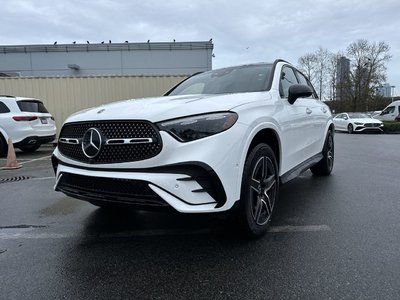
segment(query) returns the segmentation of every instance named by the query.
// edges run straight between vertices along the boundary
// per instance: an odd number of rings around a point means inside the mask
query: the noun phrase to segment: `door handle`
[[[308,108],[307,107],[306,112],[307,114],[311,114],[312,112],[312,110]]]

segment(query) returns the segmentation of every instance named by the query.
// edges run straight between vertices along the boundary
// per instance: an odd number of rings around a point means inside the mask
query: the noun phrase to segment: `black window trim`
[[[10,113],[11,111],[7,105],[2,101],[0,101],[0,114],[5,113]]]
[[[279,78],[279,89],[280,97],[286,99],[289,97],[284,97],[286,96],[282,94],[283,92],[281,84],[281,82],[283,70],[285,67],[288,68],[292,69],[293,72],[297,82],[297,84],[299,84],[299,80],[296,74],[296,70],[298,70],[289,64],[286,64],[282,66],[281,71]]]
[[[298,80],[299,83],[300,81],[298,75],[299,74],[303,76],[306,80],[308,86],[312,89],[313,93],[313,98],[316,99],[320,99],[319,96],[315,90],[315,89],[312,84],[308,77],[303,73],[299,70],[295,68],[294,67],[295,71],[295,74]]]

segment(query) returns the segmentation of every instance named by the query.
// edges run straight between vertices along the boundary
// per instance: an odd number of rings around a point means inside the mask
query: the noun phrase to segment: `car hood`
[[[252,102],[271,99],[269,92],[257,92],[255,93],[225,94],[221,95],[196,95],[174,96],[166,96],[151,98],[133,99],[115,102],[84,110],[76,113],[67,118],[66,122],[73,122],[99,120],[122,120],[126,119],[139,120],[147,120],[152,122],[156,122],[192,115],[220,111],[227,111],[239,106]]]
[[[383,123],[379,120],[370,118],[355,118],[350,120],[355,123],[355,122],[364,123]]]

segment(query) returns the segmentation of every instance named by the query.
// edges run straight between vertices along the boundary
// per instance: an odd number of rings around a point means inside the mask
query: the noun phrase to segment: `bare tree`
[[[346,52],[348,57],[351,61],[351,72],[350,70],[351,89],[349,89],[349,94],[351,94],[351,108],[353,111],[362,110],[369,111],[369,104],[376,92],[377,87],[383,84],[386,79],[386,64],[391,59],[391,55],[389,54],[390,46],[383,41],[379,42],[370,42],[364,39],[351,43],[348,47]]]
[[[342,110],[363,111],[367,111],[372,107],[371,102],[376,94],[377,88],[385,82],[386,78],[386,65],[391,58],[390,52],[390,47],[384,42],[370,42],[364,38],[350,44],[345,51],[334,54],[321,47],[316,51],[312,53],[308,53],[300,57],[298,61],[299,68],[310,80],[318,91],[321,99],[329,99],[334,100],[338,98],[340,101],[337,106]],[[338,59],[344,56],[351,61],[350,66],[346,68],[346,74],[338,73],[337,67]],[[339,74],[340,82],[336,82]]]
[[[329,58],[327,69],[328,67],[329,94],[329,99],[331,100],[335,100],[336,98],[336,83],[338,70],[337,69],[337,59],[342,54],[338,53],[334,54],[332,53]]]
[[[313,53],[309,53],[299,58],[298,63],[300,68],[303,72],[310,80],[317,89],[319,93],[321,99],[325,99],[330,98],[330,90],[332,82],[332,72],[335,72],[335,69],[332,64],[334,55],[326,49],[319,47],[319,49]]]
[[[299,58],[298,61],[299,68],[308,78],[311,82],[314,82],[316,77],[316,67],[317,59],[315,54],[313,53],[307,53]]]

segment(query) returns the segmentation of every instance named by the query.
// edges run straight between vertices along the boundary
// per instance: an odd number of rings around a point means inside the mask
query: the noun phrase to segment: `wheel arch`
[[[247,151],[246,157],[248,157],[249,153],[253,150],[255,146],[261,143],[264,143],[269,145],[272,149],[275,155],[277,162],[278,166],[278,170],[280,169],[281,161],[281,143],[277,132],[274,130],[270,128],[267,128],[260,130],[253,138],[251,142]]]
[[[0,127],[0,138],[2,138],[6,141],[8,140],[8,136],[6,132],[5,132],[3,128]]]
[[[329,125],[327,132],[328,131],[330,130],[333,136],[335,132],[335,126],[333,122]]]

